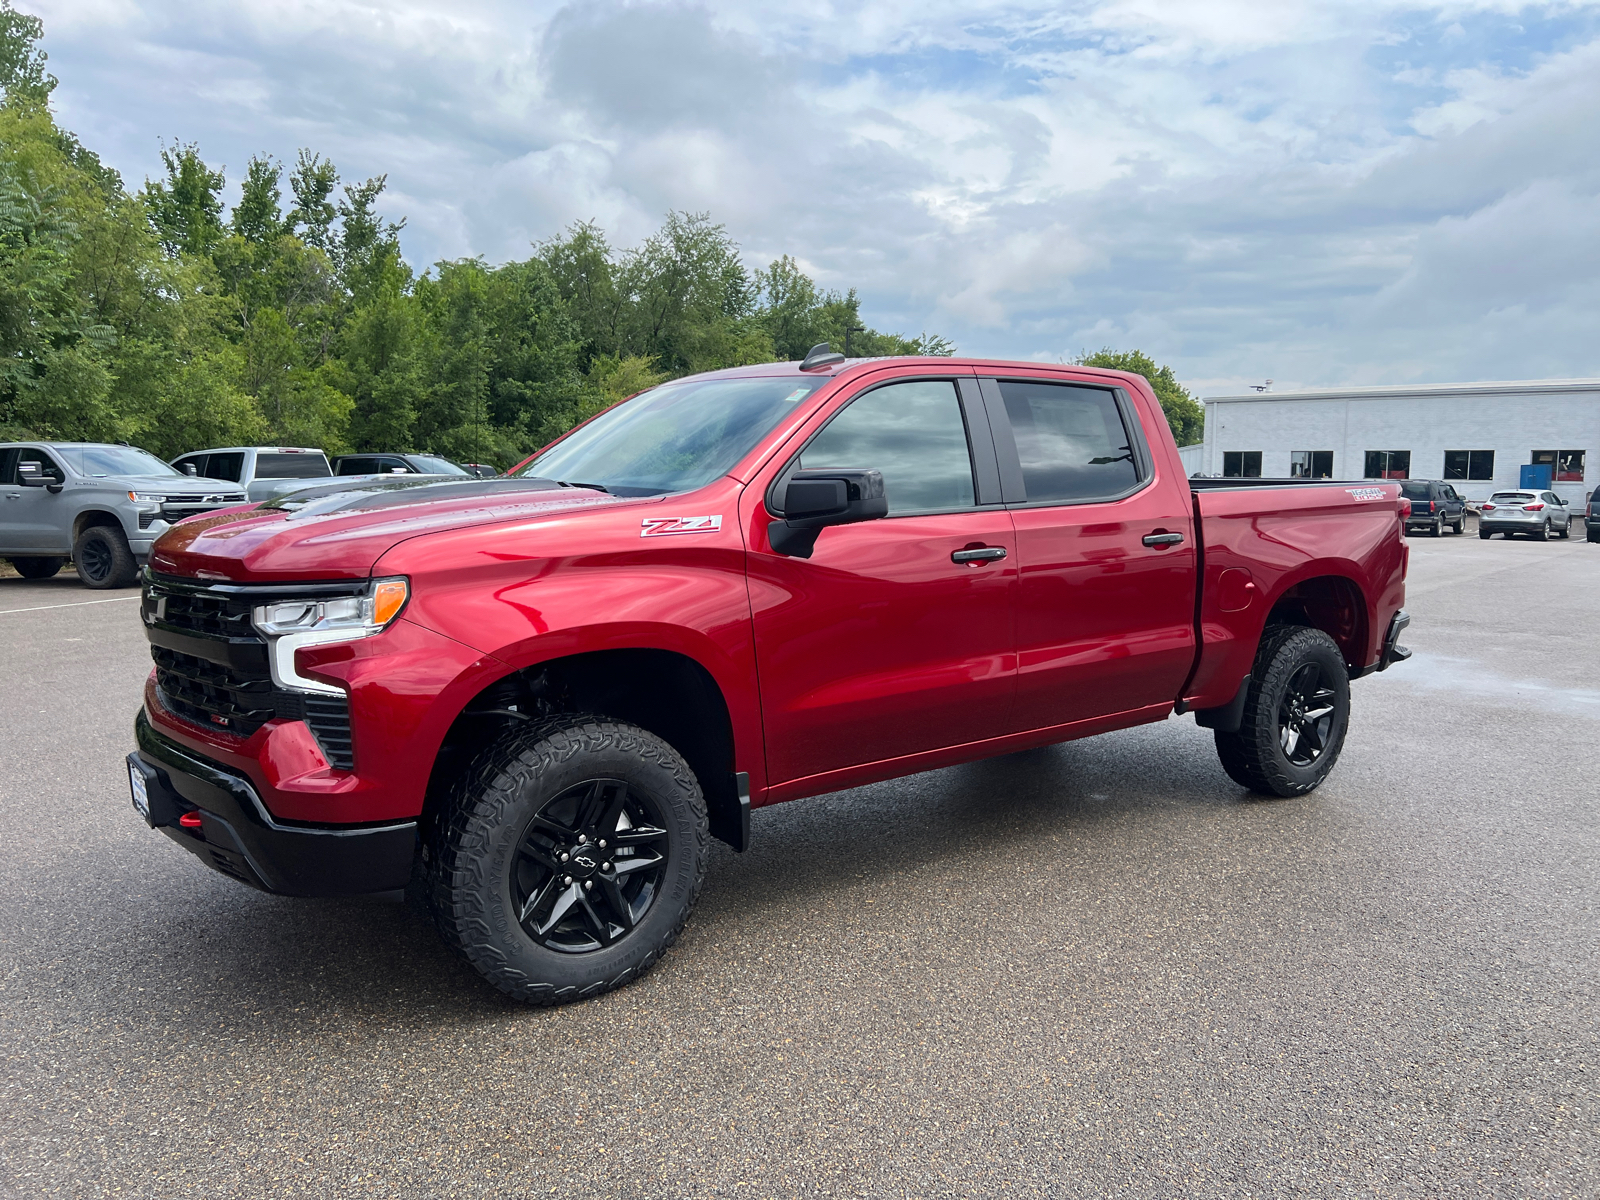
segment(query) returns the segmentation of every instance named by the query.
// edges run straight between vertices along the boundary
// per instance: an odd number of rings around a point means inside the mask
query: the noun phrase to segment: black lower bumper
[[[139,750],[128,755],[128,767],[143,779],[149,810],[144,819],[217,871],[264,891],[291,896],[341,896],[393,891],[405,887],[411,873],[417,837],[416,821],[361,828],[283,825],[272,818],[249,781],[158,733],[141,709],[134,726]]]

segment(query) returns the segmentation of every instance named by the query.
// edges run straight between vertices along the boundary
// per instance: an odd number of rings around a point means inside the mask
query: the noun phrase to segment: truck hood
[[[82,477],[98,485],[155,494],[204,494],[242,495],[245,489],[237,483],[204,477],[161,475],[94,475]]]
[[[307,488],[248,508],[238,508],[177,524],[155,542],[150,555],[150,568],[160,573],[238,582],[307,581],[366,577],[381,556],[399,542],[421,534],[490,523],[522,521],[583,510],[655,503],[655,498],[621,497],[541,479],[488,479],[393,476]]]

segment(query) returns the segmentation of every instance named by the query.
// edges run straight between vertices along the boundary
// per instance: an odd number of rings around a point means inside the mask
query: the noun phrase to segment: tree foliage
[[[135,442],[166,458],[207,445],[272,441],[345,450],[420,450],[506,466],[595,412],[641,389],[685,373],[802,356],[818,341],[864,355],[953,353],[939,337],[906,338],[862,328],[856,292],[821,291],[788,255],[752,271],[726,229],[703,213],[669,213],[660,229],[634,248],[617,249],[595,223],[580,223],[534,246],[528,259],[491,266],[478,257],[438,263],[418,278],[401,254],[404,220],[384,216],[385,175],[344,183],[333,163],[303,148],[290,169],[266,153],[248,160],[232,208],[224,203],[228,175],[191,141],[161,144],[162,173],[131,194],[117,174],[54,122],[41,21],[0,0],[0,439],[28,436]]]
[[[1080,365],[1125,371],[1141,375],[1149,382],[1161,406],[1178,445],[1183,446],[1199,443],[1203,438],[1204,408],[1177,380],[1171,367],[1157,365],[1148,355],[1138,350],[1122,352],[1104,348],[1096,353],[1080,355],[1074,362]]]

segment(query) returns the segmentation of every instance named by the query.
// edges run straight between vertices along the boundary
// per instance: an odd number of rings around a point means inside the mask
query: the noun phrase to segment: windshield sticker
[[[809,387],[802,387],[796,389],[783,399],[783,403],[793,403],[798,401],[810,394],[813,389]]]
[[[1345,490],[1357,501],[1383,500],[1385,494],[1381,488],[1353,488]]]
[[[663,536],[668,535],[707,533],[721,531],[721,514],[714,515],[682,517],[648,517],[643,519],[641,537]]]

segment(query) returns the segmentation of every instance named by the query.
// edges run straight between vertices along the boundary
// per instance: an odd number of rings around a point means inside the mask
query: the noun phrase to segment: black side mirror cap
[[[888,516],[888,504],[882,473],[875,469],[815,469],[797,471],[790,476],[784,491],[784,509],[782,519],[773,521],[768,528],[768,539],[774,551],[788,556],[810,558],[822,528],[877,519]]]
[[[196,463],[192,462],[186,462],[183,466],[184,473],[189,477],[197,477],[198,473]]]

